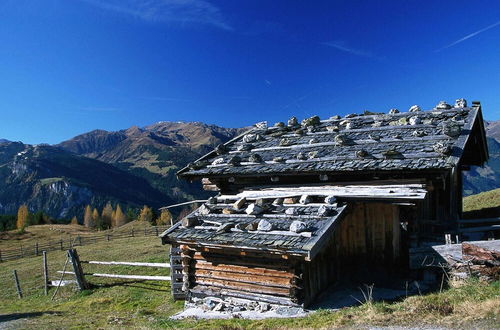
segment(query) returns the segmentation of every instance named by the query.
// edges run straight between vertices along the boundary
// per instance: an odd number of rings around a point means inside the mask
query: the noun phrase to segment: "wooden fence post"
[[[158,231],[158,227],[155,227],[156,236],[160,235],[159,234]]]
[[[39,254],[38,242],[36,242],[35,245],[35,256],[38,256]]]
[[[134,229],[132,229],[131,232],[131,237],[134,237]]]
[[[48,289],[49,283],[48,274],[47,255],[46,251],[44,250],[42,251],[43,257],[43,263],[44,281],[44,291],[45,295],[48,295]]]
[[[63,239],[61,239],[60,242],[60,250],[63,251]]]
[[[2,254],[0,249],[0,262],[4,261],[2,259]]]
[[[19,281],[18,277],[17,272],[16,270],[13,270],[14,279],[17,292],[19,298],[22,299],[23,297]]]
[[[147,236],[147,231],[145,227],[144,230],[144,236]]]
[[[76,279],[78,285],[81,291],[82,291],[89,288],[89,286],[84,277],[83,269],[82,269],[81,265],[76,249],[70,249],[72,250],[68,250],[68,257],[70,260],[72,264]]]

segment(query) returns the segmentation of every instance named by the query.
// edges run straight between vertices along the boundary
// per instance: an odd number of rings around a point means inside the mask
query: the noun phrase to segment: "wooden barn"
[[[199,297],[239,298],[282,305],[307,306],[327,287],[343,279],[370,273],[370,269],[409,269],[410,250],[443,242],[446,234],[459,235],[462,204],[462,171],[473,165],[482,165],[488,158],[487,148],[480,103],[474,101],[470,107],[460,98],[453,106],[441,101],[433,110],[423,111],[417,106],[412,106],[407,113],[392,109],[386,114],[368,112],[321,120],[316,116],[298,122],[296,117],[268,128],[267,123],[257,123],[253,129],[217,148],[180,171],[177,176],[189,180],[202,180],[205,189],[220,193],[161,235],[164,244],[171,244],[172,284],[174,297],[192,299]]]

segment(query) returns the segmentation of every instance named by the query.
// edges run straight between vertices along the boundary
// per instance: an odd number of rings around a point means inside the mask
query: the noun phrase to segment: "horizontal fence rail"
[[[29,245],[23,245],[17,248],[0,249],[0,262],[4,261],[17,259],[25,257],[38,256],[42,255],[42,251],[51,251],[73,249],[74,247],[87,245],[118,239],[136,237],[157,236],[170,227],[171,226],[155,226],[141,229],[132,229],[128,231],[123,231],[115,233],[111,232],[106,232],[98,234],[88,235],[82,235],[70,236],[67,238],[56,240],[42,242],[36,242]]]

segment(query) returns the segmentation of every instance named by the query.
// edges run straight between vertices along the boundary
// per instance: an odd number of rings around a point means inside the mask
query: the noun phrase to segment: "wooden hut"
[[[433,110],[423,111],[416,105],[404,113],[392,108],[387,114],[366,112],[360,115],[353,114],[321,120],[316,116],[298,122],[296,117],[268,128],[267,123],[259,123],[251,130],[222,145],[180,171],[177,176],[191,181],[201,179],[205,188],[220,193],[161,235],[163,243],[171,244],[172,282],[174,297],[190,299],[211,296],[224,298],[231,297],[278,304],[308,306],[326,287],[366,266],[409,268],[410,249],[443,241],[445,233],[458,233],[462,196],[462,171],[473,165],[482,165],[488,158],[487,148],[480,103],[475,101],[470,108],[463,99],[458,99],[453,107],[441,101]]]

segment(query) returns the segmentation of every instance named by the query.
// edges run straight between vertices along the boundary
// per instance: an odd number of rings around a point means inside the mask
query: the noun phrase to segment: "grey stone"
[[[268,221],[264,219],[263,219],[259,221],[257,228],[257,230],[262,231],[271,231],[273,228],[273,224]]]
[[[223,302],[219,302],[213,309],[213,311],[223,311],[223,310],[225,306]]]
[[[254,125],[256,127],[260,129],[266,129],[268,128],[268,124],[267,121],[261,121],[263,122],[259,122]]]
[[[204,204],[205,205],[203,205],[199,208],[197,213],[200,215],[207,215],[211,213],[211,209]]]
[[[282,146],[288,146],[292,145],[292,141],[286,138],[284,138],[280,140],[279,145]]]
[[[224,159],[222,158],[219,158],[215,159],[212,163],[212,165],[217,165],[222,164],[224,163]]]
[[[226,223],[222,223],[224,224],[220,225],[216,232],[219,233],[221,233],[230,232],[231,230],[235,225],[233,222],[228,222]]]
[[[324,202],[327,204],[332,204],[336,203],[337,200],[335,196],[327,196],[326,198],[325,196]]]
[[[321,205],[318,209],[318,213],[317,211],[318,216],[323,217],[330,215],[331,211],[327,206],[323,205]]]
[[[276,198],[273,202],[272,204],[275,205],[282,205],[284,200],[283,198]]]
[[[389,114],[396,114],[400,112],[398,109],[394,108],[393,108],[389,110]]]
[[[297,208],[293,207],[290,207],[286,209],[285,212],[286,215],[298,215],[298,211]]]
[[[233,204],[233,208],[237,210],[243,209],[241,208],[245,205],[246,201],[246,198],[242,198],[238,200]]]
[[[263,162],[262,158],[259,154],[253,153],[252,153],[249,158],[249,162],[259,163]]]
[[[414,117],[410,117],[409,121],[410,125],[417,125],[421,123],[421,119],[417,116],[412,116]]]
[[[256,215],[262,213],[263,211],[262,207],[259,206],[253,203],[246,208],[245,212],[250,215]]]
[[[299,200],[299,203],[302,204],[309,204],[311,201],[311,197],[307,195],[302,195]]]
[[[228,164],[232,166],[239,166],[241,162],[241,158],[238,156],[234,156],[229,159]]]
[[[287,126],[293,127],[298,125],[298,121],[296,117],[294,116],[290,118],[287,123],[289,125]]]
[[[414,105],[410,107],[408,111],[411,112],[417,112],[421,111],[421,110],[420,106],[416,105]]]
[[[207,204],[212,205],[216,205],[218,201],[216,197],[213,196],[209,198],[208,197]]]
[[[290,226],[289,230],[292,232],[299,233],[303,232],[307,230],[307,226],[304,222],[300,221],[293,221],[290,225]]]
[[[442,122],[441,126],[443,133],[443,134],[447,135],[451,137],[457,137],[460,135],[461,131],[461,128],[459,123],[451,121],[447,121],[443,123]]]
[[[467,102],[464,98],[460,98],[456,100],[455,103],[454,107],[457,108],[463,108],[467,107]]]
[[[306,119],[302,120],[301,125],[305,127],[312,126],[316,126],[320,124],[320,118],[316,115],[311,117],[310,117]]]
[[[258,310],[261,312],[265,312],[269,310],[270,310],[271,307],[270,304],[263,302],[259,302],[259,306]]]
[[[436,105],[435,109],[440,110],[447,110],[452,108],[451,105],[447,104],[445,101],[441,101]]]
[[[303,154],[305,153],[299,152],[301,153],[297,154],[297,159],[300,160],[305,160],[307,159],[306,155]]]
[[[238,145],[237,150],[240,151],[248,151],[252,149],[253,147],[253,145],[248,143],[246,143]]]

